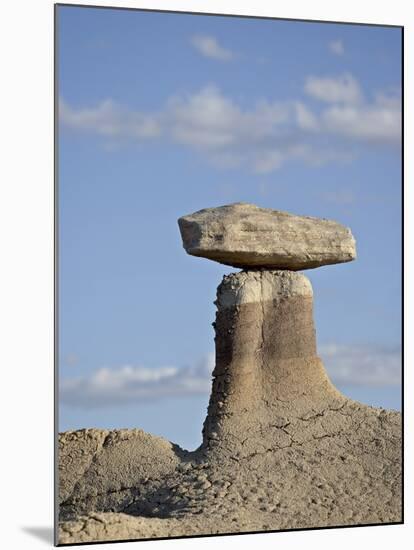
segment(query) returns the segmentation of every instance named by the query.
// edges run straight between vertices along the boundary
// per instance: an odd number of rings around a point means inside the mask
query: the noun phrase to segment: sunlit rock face
[[[330,264],[348,262],[356,258],[355,241],[349,229],[334,221],[312,217],[299,216],[276,210],[262,208],[246,203],[236,203],[215,208],[208,208],[180,218],[178,222],[185,250],[191,255],[203,257],[224,264],[241,268],[258,268],[298,270],[308,269]]]

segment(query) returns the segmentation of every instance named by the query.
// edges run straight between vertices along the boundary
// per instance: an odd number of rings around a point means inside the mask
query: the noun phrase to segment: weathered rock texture
[[[281,211],[262,208],[246,203],[237,203],[215,208],[203,209],[193,214],[181,217],[178,221],[185,250],[191,255],[203,257],[234,267],[302,270],[335,263],[348,262],[356,258],[355,241],[350,230],[336,222],[319,218],[298,216]]]
[[[252,271],[235,273],[225,277],[217,292],[216,337],[216,364],[208,413],[203,430],[203,443],[196,451],[188,452],[162,439],[137,430],[84,430],[60,434],[60,544],[97,541],[331,526],[401,522],[401,422],[399,413],[366,406],[346,398],[332,385],[317,354],[312,309],[312,287],[304,275],[286,271]]]

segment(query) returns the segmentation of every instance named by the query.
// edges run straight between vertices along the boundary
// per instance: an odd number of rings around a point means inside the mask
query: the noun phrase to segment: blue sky
[[[214,351],[213,330],[215,290],[223,275],[232,269],[184,254],[176,218],[202,208],[240,201],[299,214],[332,218],[350,227],[356,237],[358,258],[356,262],[306,271],[314,286],[314,304],[319,350],[331,377],[345,394],[369,404],[400,408],[401,270],[401,145],[400,140],[401,36],[398,28],[375,27],[66,7],[58,8],[59,110],[59,279],[60,430],[88,427],[140,427],[192,449],[198,445],[206,409]]]

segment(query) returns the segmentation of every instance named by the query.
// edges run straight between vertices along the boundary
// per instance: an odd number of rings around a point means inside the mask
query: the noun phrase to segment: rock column
[[[255,270],[236,273],[225,276],[217,292],[217,311],[215,324],[216,364],[213,374],[213,386],[206,420],[203,431],[203,446],[208,447],[217,445],[219,441],[232,442],[232,447],[238,447],[248,433],[250,438],[255,434],[264,442],[268,437],[267,428],[282,420],[286,422],[310,410],[317,411],[342,397],[330,383],[321,361],[317,356],[315,331],[313,317],[313,294],[310,282],[303,274],[285,270]]]

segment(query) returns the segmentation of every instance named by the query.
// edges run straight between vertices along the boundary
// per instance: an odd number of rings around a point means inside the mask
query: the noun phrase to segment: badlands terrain
[[[349,229],[333,221],[296,216],[243,203],[203,210],[179,219],[179,225],[184,247],[189,254],[241,269],[224,277],[217,290],[215,330],[216,359],[209,405],[203,428],[203,442],[197,450],[189,452],[170,442],[137,429],[107,430],[87,429],[61,433],[59,437],[59,544],[104,541],[352,525],[363,525],[401,522],[401,414],[367,406],[346,398],[333,386],[317,353],[313,311],[313,295],[311,283],[301,271],[325,265],[353,261],[356,257],[355,241]]]

